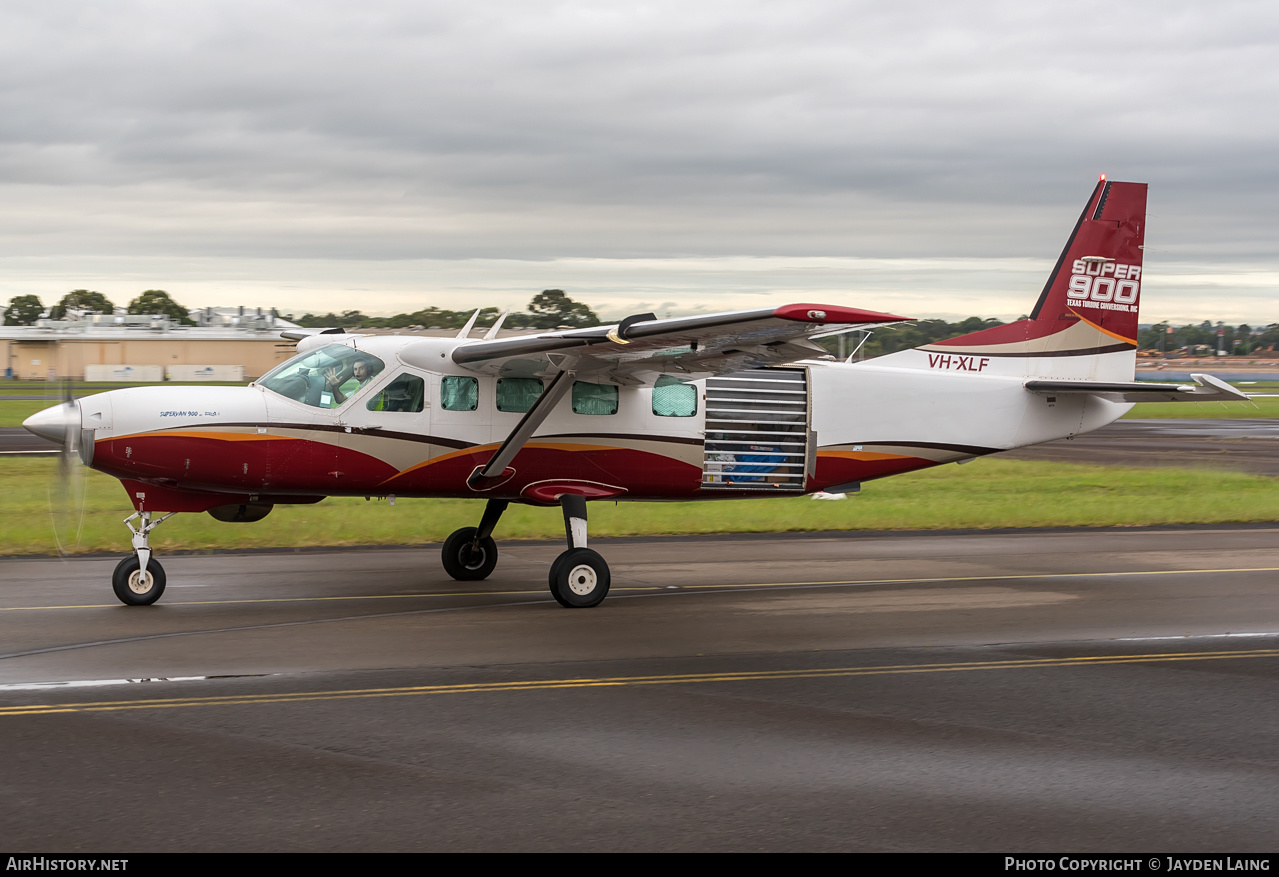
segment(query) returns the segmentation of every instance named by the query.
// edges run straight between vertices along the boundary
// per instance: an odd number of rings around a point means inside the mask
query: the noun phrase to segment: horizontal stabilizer
[[[1024,386],[1027,390],[1043,395],[1089,394],[1115,401],[1129,402],[1204,401],[1249,401],[1250,396],[1218,378],[1205,374],[1191,374],[1194,384],[1143,382],[1104,382],[1100,381],[1039,379],[1027,381]]]

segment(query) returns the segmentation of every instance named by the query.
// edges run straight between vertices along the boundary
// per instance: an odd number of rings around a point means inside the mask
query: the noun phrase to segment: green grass
[[[591,536],[804,531],[1142,525],[1268,521],[1279,521],[1279,481],[1266,477],[1214,471],[1104,467],[983,459],[961,467],[951,465],[866,484],[863,493],[837,503],[791,498],[690,503],[591,503]],[[400,499],[395,507],[358,498],[333,498],[314,505],[277,507],[265,520],[254,524],[225,524],[203,514],[179,514],[155,531],[152,541],[157,550],[212,550],[224,548],[329,546],[439,542],[454,529],[478,522],[483,501]],[[37,458],[0,459],[0,480],[6,491],[0,515],[0,554],[55,554],[48,485],[56,474],[57,461]],[[132,510],[117,480],[84,469],[87,499],[83,530],[75,551],[125,553],[130,542],[122,521]],[[563,539],[563,524],[559,509],[511,506],[495,534],[498,539]]]
[[[11,427],[20,426],[26,418],[39,411],[57,404],[52,401],[0,400],[0,427]],[[56,446],[50,445],[51,448]]]
[[[1136,404],[1131,411],[1124,415],[1124,419],[1254,419],[1279,418],[1279,398],[1260,398],[1245,402],[1148,402]],[[1241,387],[1248,392],[1278,392],[1273,390],[1264,390],[1251,387]]]

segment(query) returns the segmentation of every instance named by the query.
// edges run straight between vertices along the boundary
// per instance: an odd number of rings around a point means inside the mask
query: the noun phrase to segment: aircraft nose
[[[40,411],[23,421],[22,426],[30,432],[36,435],[58,444],[65,444],[69,429],[80,429],[80,411],[74,403],[66,402]]]

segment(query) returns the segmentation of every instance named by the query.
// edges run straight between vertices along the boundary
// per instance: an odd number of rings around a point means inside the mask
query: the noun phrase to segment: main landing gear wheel
[[[606,598],[610,584],[610,572],[604,559],[595,551],[585,548],[573,548],[561,553],[552,564],[549,575],[550,590],[556,601],[566,608],[590,608],[598,605]]]
[[[455,580],[470,581],[482,580],[488,577],[496,567],[498,556],[497,546],[491,536],[476,540],[478,528],[468,527],[457,530],[445,540],[442,550],[442,560],[445,571]]]
[[[150,605],[156,602],[164,592],[166,581],[166,575],[161,565],[153,558],[148,563],[145,573],[141,573],[139,557],[135,554],[124,558],[117,566],[112,577],[113,590],[118,599],[126,605]]]

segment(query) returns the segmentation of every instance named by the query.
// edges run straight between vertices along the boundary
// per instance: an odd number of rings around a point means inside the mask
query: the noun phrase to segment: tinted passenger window
[[[658,377],[652,396],[652,410],[655,415],[669,417],[693,417],[697,411],[697,387],[693,384],[684,382],[674,377],[663,375]]]
[[[574,383],[572,391],[572,409],[574,413],[592,415],[609,415],[616,414],[618,410],[618,387],[613,385],[605,385],[589,383],[579,381]]]
[[[478,406],[478,379],[472,377],[458,376],[447,376],[442,379],[441,388],[441,405],[444,410],[457,411],[475,411]]]
[[[531,409],[543,390],[542,382],[535,378],[499,378],[496,383],[496,406],[499,411],[507,412],[524,413]]]

